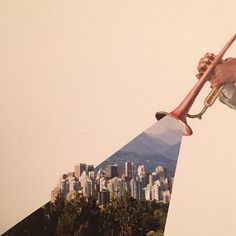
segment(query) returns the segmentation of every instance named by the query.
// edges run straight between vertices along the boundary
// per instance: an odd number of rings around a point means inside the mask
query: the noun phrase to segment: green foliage
[[[91,235],[108,236],[112,235],[115,236],[128,236],[137,235],[135,236],[150,235],[159,236],[163,234],[168,209],[168,205],[161,204],[154,201],[139,201],[128,195],[123,197],[115,198],[106,206],[102,208],[98,205],[95,199],[91,196],[87,197],[78,195],[73,199],[67,201],[60,196],[56,200],[54,204],[51,204],[50,213],[48,219],[49,224],[48,230],[51,226],[49,222],[53,222],[54,232],[56,236],[73,236],[82,235],[87,236]],[[153,230],[153,234],[147,233]],[[53,232],[52,228],[50,232]]]
[[[105,235],[112,235],[108,233],[112,232],[113,235],[121,236],[122,235],[143,235],[145,230],[140,223],[142,220],[143,215],[142,214],[138,201],[131,197],[127,196],[113,199],[110,205],[107,206],[103,211],[103,220],[104,226],[107,226],[103,228]]]
[[[163,236],[164,235],[162,231],[156,231],[158,232],[150,231],[147,233],[147,236]]]
[[[134,236],[163,236],[164,229],[168,210],[168,205],[167,205],[153,201],[139,201],[133,198],[129,194],[123,197],[115,198],[107,205],[103,207],[99,206],[95,198],[91,196],[86,197],[78,194],[72,199],[68,201],[64,198],[62,194],[59,194],[54,203],[50,202],[34,214],[33,214],[4,235],[9,236],[33,235],[58,236]]]
[[[47,216],[46,224],[48,229],[49,230],[54,233],[51,235],[62,236],[67,236],[74,235],[72,236],[82,235],[86,236],[93,235],[98,235],[96,234],[100,229],[100,222],[101,214],[100,209],[94,198],[90,196],[86,197],[77,194],[74,199],[69,200],[71,201],[64,200],[62,196],[58,196],[55,202],[50,204],[50,206],[45,212]]]

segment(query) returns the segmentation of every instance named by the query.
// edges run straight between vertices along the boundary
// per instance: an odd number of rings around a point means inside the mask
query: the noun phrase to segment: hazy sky
[[[218,52],[235,32],[236,15],[235,10],[236,4],[234,0],[226,1],[201,0],[195,1],[161,1],[157,0],[143,1],[136,0],[118,1],[107,0],[93,1],[72,0],[68,2],[57,0],[36,0],[32,1],[2,0],[0,4],[0,49],[0,107],[1,117],[0,128],[1,158],[0,169],[1,175],[0,234],[45,203],[50,199],[50,191],[56,184],[60,174],[73,170],[74,163],[83,162],[96,165],[119,149],[155,122],[155,112],[161,110],[172,111],[195,84],[196,64],[206,51]],[[236,190],[234,186],[236,161],[233,149],[236,139],[235,124],[236,112],[217,102],[201,120],[188,121],[194,132],[193,136],[184,138],[182,142],[165,236],[235,235],[235,225],[236,205],[233,200]],[[203,94],[192,110],[197,110],[202,106]],[[236,45],[227,54],[235,57]]]
[[[154,125],[149,128],[145,130],[145,133],[149,134],[149,135],[157,138],[163,141],[172,145],[173,145],[181,141],[180,137],[182,136],[184,127],[183,123],[176,119],[170,116],[166,115],[165,117],[161,119],[158,123],[158,125]]]

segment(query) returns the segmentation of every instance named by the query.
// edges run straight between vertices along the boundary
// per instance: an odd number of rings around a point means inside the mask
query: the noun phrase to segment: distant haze
[[[164,117],[164,118],[143,132],[132,140],[126,145],[96,167],[98,171],[99,168],[104,169],[106,165],[116,164],[120,164],[123,166],[126,161],[133,161],[136,166],[145,165],[145,169],[149,172],[154,171],[155,167],[159,165],[163,165],[168,169],[171,176],[174,176],[175,171],[179,153],[182,136],[182,125],[175,119],[171,117]]]
[[[156,138],[165,142],[171,145],[173,145],[179,142],[180,141],[180,137],[182,133],[183,126],[182,123],[175,119],[169,116],[166,116],[158,122],[158,126],[154,125],[146,130],[145,133],[146,133],[150,136]]]

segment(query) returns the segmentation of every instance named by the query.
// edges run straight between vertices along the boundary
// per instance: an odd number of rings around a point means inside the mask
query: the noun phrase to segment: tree
[[[83,196],[77,193],[73,199],[66,200],[60,192],[55,201],[47,204],[32,214],[32,215],[4,234],[4,236],[25,236],[29,235],[62,236],[90,236],[94,235],[99,236],[141,236],[146,235],[159,236],[163,236],[164,229],[168,210],[168,205],[167,205],[153,201],[139,201],[128,194],[122,197],[118,197],[111,200],[109,204],[103,207],[99,206],[95,198],[91,196]]]
[[[68,200],[70,201],[65,201],[64,208],[61,210],[58,223],[56,227],[56,234],[54,235],[61,236],[67,236],[74,235],[72,236],[82,235],[87,236],[91,235],[95,235],[100,230],[100,226],[99,222],[100,218],[100,209],[95,199],[92,196],[86,197],[77,194],[74,199]]]

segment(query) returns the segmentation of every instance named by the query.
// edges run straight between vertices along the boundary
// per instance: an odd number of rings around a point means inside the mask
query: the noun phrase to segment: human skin
[[[236,58],[228,58],[226,59],[221,61],[215,68],[213,72],[209,77],[209,79],[212,88],[227,84],[228,83],[236,82]],[[204,57],[200,59],[200,60],[197,67],[199,74],[197,75],[198,79],[201,75],[207,68],[212,62],[213,58],[214,60],[214,55],[211,53],[206,53]]]

